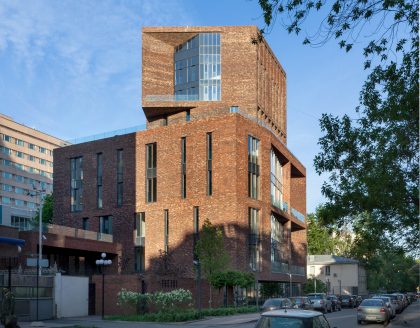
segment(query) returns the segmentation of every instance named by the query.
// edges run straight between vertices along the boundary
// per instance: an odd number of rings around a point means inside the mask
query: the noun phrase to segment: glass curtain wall
[[[188,40],[175,48],[175,53],[174,66],[175,72],[174,76],[175,88],[175,101],[221,101],[221,60],[220,37],[220,33],[201,33]]]
[[[283,260],[283,225],[278,221],[274,215],[271,215],[271,262],[274,263],[274,262],[281,263]]]
[[[271,160],[271,201],[272,205],[280,209],[288,211],[283,202],[283,183],[282,166],[278,158],[272,149],[270,154]]]
[[[249,268],[251,269],[256,268],[254,269],[260,270],[260,226],[261,228],[260,211],[253,208],[249,208]]]
[[[260,163],[259,158],[259,140],[253,137],[248,135],[248,196],[252,198],[259,199],[259,185],[260,175],[259,171],[260,171],[259,167]]]

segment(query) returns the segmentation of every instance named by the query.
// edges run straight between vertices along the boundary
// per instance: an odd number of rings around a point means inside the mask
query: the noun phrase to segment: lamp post
[[[255,245],[254,250],[254,257],[253,266],[254,266],[253,270],[256,274],[256,281],[257,285],[256,296],[256,300],[257,312],[259,312],[259,291],[258,274],[259,268],[257,268],[257,245]]]
[[[198,266],[198,305],[199,319],[201,319],[201,263],[197,261],[193,261],[193,264]],[[210,291],[211,293],[211,288]]]
[[[101,256],[102,258],[98,260],[96,260],[96,264],[98,267],[99,271],[102,275],[102,320],[104,317],[104,289],[105,271],[105,266],[110,265],[112,264],[112,260],[105,260],[106,256],[106,253],[102,253]]]
[[[341,280],[338,280],[339,284],[339,295],[341,295]]]

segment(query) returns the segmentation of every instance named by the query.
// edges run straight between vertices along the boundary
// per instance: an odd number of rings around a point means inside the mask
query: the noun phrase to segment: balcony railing
[[[199,95],[197,94],[193,94],[195,95],[146,95],[146,101],[155,102],[163,102],[182,101],[198,101],[199,99]]]
[[[280,201],[282,200],[277,200],[273,197],[275,196],[271,196],[271,204],[276,207],[283,211],[288,212],[288,207],[287,203]]]
[[[305,216],[298,211],[291,207],[291,215],[295,218],[301,221],[301,222],[305,223]]]
[[[72,237],[75,237],[92,240],[98,240],[108,242],[113,242],[113,235],[91,231],[84,230],[70,227],[52,224],[42,223],[42,230],[43,232]],[[29,223],[24,229],[19,229],[27,231],[30,230],[35,231],[39,231],[38,225],[31,226]]]
[[[271,262],[271,271],[274,273],[279,273],[288,274],[290,273],[289,269],[289,265],[288,263],[278,262]],[[305,275],[305,267],[291,265],[291,273],[294,275]]]
[[[301,275],[305,275],[305,267],[298,266],[292,265],[291,268],[292,274]]]

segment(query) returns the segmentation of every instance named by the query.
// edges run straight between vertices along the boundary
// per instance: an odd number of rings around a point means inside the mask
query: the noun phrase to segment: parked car
[[[363,300],[362,296],[357,296],[359,306],[361,304]]]
[[[403,294],[398,293],[394,293],[394,295],[397,295],[402,303],[403,305],[403,310],[408,306],[408,302],[405,298]]]
[[[312,302],[308,297],[304,296],[298,296],[294,297],[290,297],[291,302],[295,305],[295,307],[300,309],[307,310],[314,310],[314,307]]]
[[[352,295],[341,295],[341,303],[342,307],[344,307],[355,308],[356,306],[354,298],[353,299]]]
[[[395,305],[390,297],[386,296],[376,296],[371,299],[380,299],[385,302],[385,303],[389,310],[391,315],[391,319],[394,319],[396,316],[396,309]]]
[[[278,327],[299,328],[312,328],[317,327],[330,328],[330,326],[324,315],[318,312],[314,311],[310,311],[298,309],[288,309],[287,311],[281,310],[276,310],[262,313],[258,321],[255,326],[255,328],[274,328]]]
[[[325,293],[311,293],[309,294],[308,295],[309,299],[313,302],[314,310],[316,310],[320,311],[325,314],[327,312],[332,312],[332,310],[331,301],[327,299],[327,297]]]
[[[379,299],[365,299],[362,303],[358,308],[357,313],[357,324],[361,325],[362,321],[367,322],[382,322],[386,326],[388,325],[391,318],[390,313],[387,307],[383,301]]]
[[[266,300],[262,307],[261,311],[262,313],[265,312],[279,309],[286,308],[291,308],[294,306],[293,305],[290,299],[286,298],[272,298],[274,299],[270,299]]]
[[[332,296],[328,296],[328,300],[332,301],[331,302],[333,312],[334,311],[341,311],[341,302],[337,296],[335,295],[330,295]]]
[[[390,297],[394,304],[396,308],[396,312],[397,314],[401,314],[403,310],[403,304],[400,300],[400,299],[397,295],[391,294],[385,294],[381,296],[383,296]]]

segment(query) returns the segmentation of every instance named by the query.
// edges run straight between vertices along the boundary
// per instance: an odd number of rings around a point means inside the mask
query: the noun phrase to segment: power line
[[[313,116],[307,113],[295,108],[291,106],[287,106],[287,107],[295,110],[304,114],[313,118],[317,120],[319,120],[319,118]]]

